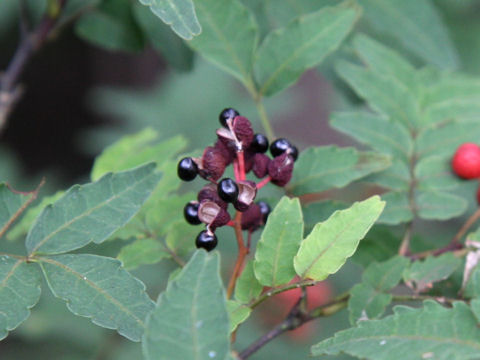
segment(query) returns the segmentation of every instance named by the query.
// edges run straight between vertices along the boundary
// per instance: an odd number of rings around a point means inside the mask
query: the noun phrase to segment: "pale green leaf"
[[[387,74],[381,74],[372,69],[367,69],[344,61],[339,63],[336,68],[339,74],[355,91],[359,96],[366,100],[372,109],[392,119],[392,121],[399,121],[409,129],[414,128],[419,121],[419,105],[412,91],[394,77]]]
[[[319,192],[333,188],[340,188],[346,186],[351,182],[374,172],[381,171],[390,165],[390,158],[384,155],[371,152],[361,152],[353,148],[340,148],[332,146],[325,146],[323,147],[315,147],[306,149],[297,160],[292,178],[287,188],[293,194],[298,195]]]
[[[478,358],[480,351],[480,330],[471,310],[464,302],[456,302],[451,309],[429,300],[424,302],[424,308],[416,309],[403,306],[394,307],[394,314],[383,319],[358,322],[358,327],[338,332],[334,337],[325,340],[312,347],[311,351],[314,356],[329,355],[336,355],[342,352],[362,359],[379,360],[395,360],[416,359],[457,360]]]
[[[12,224],[20,215],[25,208],[27,201],[33,197],[35,193],[19,193],[14,191],[5,183],[0,183],[0,238],[2,237]]]
[[[410,262],[409,259],[401,256],[395,256],[390,259],[381,263],[375,262],[370,264],[363,274],[362,279],[363,282],[372,286],[378,291],[389,291],[397,285],[402,278],[402,273]]]
[[[62,197],[53,204],[46,207],[39,216],[27,235],[26,244],[28,253],[56,254],[80,248],[93,241],[99,243],[106,239],[116,230],[128,222],[140,208],[157,184],[160,176],[155,170],[155,164],[148,164],[129,171],[106,175],[96,182],[81,186],[74,186]]]
[[[392,225],[398,224],[412,220],[414,216],[410,206],[407,192],[389,192],[383,195],[382,193],[382,198],[386,203],[385,209],[379,219],[379,223],[382,223]]]
[[[170,254],[166,250],[164,245],[158,240],[150,238],[144,238],[142,239],[138,239],[130,244],[123,247],[117,257],[117,259],[121,261],[124,267],[129,270],[136,268],[142,265],[154,264],[165,258],[169,258]]]
[[[151,11],[165,23],[168,24],[177,35],[187,40],[191,39],[195,36],[201,33],[202,28],[201,27],[196,16],[194,5],[192,0],[138,0],[144,5],[149,6]]]
[[[319,222],[324,221],[334,212],[338,210],[342,210],[350,206],[348,204],[343,202],[328,200],[325,201],[308,203],[302,207],[304,220],[304,234],[310,233],[314,226]]]
[[[192,69],[193,65],[193,52],[185,43],[182,39],[173,32],[169,26],[158,20],[158,18],[146,7],[139,3],[134,6],[134,14],[137,21],[144,32],[150,43],[162,56],[168,63],[171,66],[177,70],[182,71],[187,71]]]
[[[480,298],[480,266],[476,265],[478,266],[475,266],[469,278],[465,288],[464,295],[468,298]]]
[[[416,203],[418,214],[421,218],[426,219],[444,220],[459,216],[467,209],[468,202],[463,198],[451,194],[433,191],[423,192],[425,191],[419,191],[416,195],[415,203]]]
[[[358,283],[350,291],[350,295],[348,303],[349,317],[349,322],[353,325],[359,321],[363,321],[378,318],[384,313],[386,306],[390,304],[392,300],[392,295],[380,292],[370,285],[365,283]]]
[[[92,322],[100,326],[111,329],[116,329],[118,333],[133,341],[139,341],[145,329],[145,320],[149,312],[153,309],[154,305],[146,293],[144,284],[139,280],[135,278],[122,268],[120,261],[111,258],[85,254],[68,254],[37,258],[41,266],[50,288],[55,296],[67,300],[67,306],[74,314],[91,318]]]
[[[238,279],[235,286],[235,299],[241,303],[245,304],[249,302],[259,296],[262,291],[263,287],[258,281],[255,276],[254,269],[254,264],[252,260],[249,260],[244,267],[242,273]]]
[[[360,240],[364,237],[370,228],[380,215],[386,203],[380,200],[380,196],[374,196],[364,201],[354,203],[349,209],[337,211],[327,220],[317,224],[309,235],[302,242],[297,254],[294,259],[295,272],[303,278],[310,278],[319,281],[324,279],[329,275],[334,273],[339,270],[348,257],[352,256],[356,249]]]
[[[104,149],[100,155],[95,160],[90,177],[94,181],[109,172],[116,172],[130,169],[148,162],[155,162],[159,165],[163,164],[169,159],[173,157],[185,148],[186,144],[186,139],[181,136],[172,137],[157,144],[152,143],[159,138],[157,132],[149,127],[140,132],[122,137],[121,139]]]
[[[392,121],[391,119],[365,112],[344,112],[342,113],[335,113],[331,115],[331,125],[336,129],[344,133],[382,153],[388,154],[407,161],[413,150],[413,142],[411,136],[408,131],[401,123]]]
[[[195,249],[195,239],[198,234],[201,230],[199,227],[190,225],[183,219],[179,221],[172,223],[165,238],[165,242],[170,252],[178,256],[184,256],[188,254]]]
[[[62,196],[64,195],[64,191],[59,191],[54,194],[50,196],[43,197],[39,204],[28,208],[23,216],[19,222],[14,226],[11,229],[7,234],[7,240],[13,240],[18,238],[18,237],[26,235],[37,217],[46,206],[51,204],[58,200]]]
[[[451,166],[451,159],[438,156],[423,157],[417,164],[415,168],[415,178],[417,182],[417,189],[429,191],[439,190],[447,190],[456,188],[461,184],[461,180],[453,173]]]
[[[424,61],[429,62],[443,68],[456,68],[458,65],[458,56],[455,48],[448,34],[447,28],[434,6],[432,1],[428,0],[417,1],[417,0],[388,1],[380,0],[362,0],[361,5],[364,11],[364,17],[379,33],[391,36],[399,40],[404,47],[412,52]]]
[[[254,51],[257,45],[257,36],[258,29],[252,14],[248,10],[239,0],[194,0],[198,18],[202,26],[202,33],[189,42],[192,47],[207,59],[234,76],[242,82],[251,85],[251,81]]]
[[[412,282],[417,292],[421,292],[431,287],[433,282],[437,282],[447,278],[462,264],[462,260],[456,257],[451,253],[447,253],[437,257],[430,256],[423,261],[417,261],[411,264],[410,267],[404,270],[403,274],[404,282]]]
[[[380,262],[388,260],[396,254],[401,242],[400,238],[392,233],[390,227],[380,225],[376,225],[370,230],[366,236],[360,243],[356,251],[352,257],[352,260],[366,268],[368,266],[373,262]]]
[[[147,327],[142,341],[144,355],[147,360],[180,360],[193,359],[200,360],[225,359],[229,352],[230,342],[229,338],[230,328],[225,296],[221,279],[219,273],[219,257],[216,252],[209,254],[199,249],[178,276],[168,284],[167,289],[159,297],[155,309],[147,320]]]
[[[230,332],[235,331],[239,324],[240,324],[247,320],[252,310],[252,309],[245,305],[240,302],[233,300],[227,300],[227,309],[229,314],[230,322]]]
[[[293,258],[297,252],[303,237],[303,219],[299,199],[295,198],[282,197],[282,198],[270,214],[257,246],[255,254],[254,268],[255,276],[262,285],[269,286],[276,286],[288,283],[296,275],[293,265]]]
[[[409,164],[403,160],[396,157],[392,159],[392,165],[385,170],[377,173],[374,173],[362,179],[363,181],[368,182],[372,182],[386,188],[401,192],[408,191],[411,181],[410,177],[411,177],[410,171]]]
[[[327,7],[313,13],[299,17],[291,22],[285,27],[272,32],[264,40],[257,52],[255,63],[255,76],[260,88],[260,93],[268,96],[280,91],[297,81],[300,75],[307,69],[319,64],[325,56],[334,51],[350,31],[354,24],[358,15],[358,9],[354,2],[346,2],[335,7]]]
[[[0,259],[0,340],[7,336],[8,331],[15,329],[21,323],[29,317],[30,313],[29,309],[33,307],[37,302],[40,296],[41,291],[40,287],[41,281],[41,277],[36,265],[30,263],[26,263],[24,259],[18,259],[1,254]]]

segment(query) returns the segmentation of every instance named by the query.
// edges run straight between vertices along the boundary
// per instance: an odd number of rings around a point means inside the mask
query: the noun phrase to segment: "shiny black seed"
[[[260,211],[263,217],[263,223],[266,223],[268,217],[271,211],[271,209],[267,202],[261,201],[260,201],[256,204],[260,207]]]
[[[177,173],[179,178],[185,181],[192,181],[197,176],[198,172],[198,168],[196,164],[193,160],[192,158],[188,157],[181,159],[179,163],[178,162]]]
[[[236,201],[239,193],[239,189],[237,183],[236,185],[235,181],[229,178],[224,178],[218,183],[217,190],[219,197],[223,200],[227,202],[232,202]]]
[[[295,146],[293,144],[290,148],[289,154],[291,155],[295,162],[297,160],[298,156],[298,148]]]
[[[188,203],[187,203],[184,208],[184,216],[187,222],[193,225],[197,225],[201,223],[201,222],[198,216],[199,203],[197,202],[192,201]]]
[[[227,127],[227,121],[228,119],[232,119],[237,116],[239,116],[239,112],[232,108],[226,108],[220,113],[219,118],[219,120],[222,126]]]
[[[284,153],[288,149],[292,146],[288,140],[284,138],[282,138],[275,140],[270,146],[270,151],[273,157],[276,157]]]
[[[214,249],[217,245],[218,241],[216,235],[214,234],[209,234],[207,230],[203,230],[197,235],[195,243],[197,248],[202,248],[206,250],[206,251],[210,251]]]
[[[250,146],[251,149],[256,153],[264,153],[268,150],[269,144],[268,139],[262,134],[255,134],[252,142]]]

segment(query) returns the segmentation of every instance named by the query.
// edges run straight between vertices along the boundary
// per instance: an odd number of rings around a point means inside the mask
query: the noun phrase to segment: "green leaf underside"
[[[293,258],[297,252],[303,237],[303,219],[299,199],[297,198],[290,199],[286,197],[282,197],[278,204],[270,214],[257,246],[255,254],[254,268],[255,276],[262,285],[269,286],[276,286],[288,283],[296,275],[293,265]]]
[[[15,329],[21,323],[28,318],[30,313],[29,309],[33,307],[37,302],[40,296],[41,291],[40,287],[41,279],[37,266],[34,264],[28,264],[22,259],[16,259],[2,254],[0,257],[0,340],[7,336],[8,331]]]
[[[366,236],[360,243],[352,258],[353,261],[361,265],[365,268],[369,266],[373,262],[382,262],[388,260],[396,254],[401,242],[399,238],[392,233],[386,226],[376,225],[369,232]]]
[[[74,186],[61,198],[52,205],[47,206],[39,216],[27,235],[26,244],[28,253],[58,254],[80,248],[93,241],[99,243],[106,239],[116,230],[128,222],[136,213],[158,183],[160,175],[154,172],[155,164],[149,164],[129,171],[106,175],[96,182],[81,186]]]
[[[476,359],[480,351],[480,330],[471,309],[464,303],[457,301],[452,309],[448,309],[430,300],[423,303],[424,307],[419,309],[415,309],[403,306],[395,306],[393,315],[380,320],[360,321],[358,327],[338,332],[334,337],[323,341],[311,348],[313,356],[330,355],[335,355],[341,352],[360,358],[375,360],[404,360],[408,353],[408,357],[412,359],[432,359],[447,360]]]
[[[403,277],[406,282],[412,282],[415,284],[415,288],[419,291],[429,288],[432,283],[446,279],[461,265],[462,261],[461,259],[456,257],[451,253],[447,253],[437,257],[428,257],[423,261],[416,261],[408,268],[403,273]]]
[[[340,148],[333,146],[307,148],[299,158],[295,165],[295,169],[291,180],[288,189],[293,195],[299,195],[318,192],[334,188],[341,188],[353,181],[375,172],[383,170],[390,165],[390,159],[388,156],[370,152],[360,152],[353,148]]]
[[[381,201],[379,196],[374,196],[364,201],[355,203],[349,209],[337,211],[325,221],[317,224],[309,235],[302,242],[297,254],[294,259],[294,265],[296,273],[303,278],[308,278],[320,281],[339,270],[348,257],[352,256],[356,249],[360,240],[362,239],[380,215],[386,203]]]
[[[239,324],[240,324],[247,320],[252,310],[252,309],[245,305],[240,302],[233,300],[227,300],[227,307],[229,315],[230,321],[230,332],[235,331]]]
[[[196,0],[195,3],[198,19],[202,25],[202,33],[188,43],[204,57],[235,77],[244,83],[251,82],[251,76],[254,51],[257,45],[257,36],[258,29],[252,14],[244,6],[239,0],[222,1],[214,0]]]
[[[394,191],[381,196],[388,203],[379,221],[391,225],[412,221],[414,214],[423,219],[446,220],[460,215],[467,209],[467,203],[463,199],[446,192],[459,186],[461,181],[450,169],[451,155],[462,142],[476,141],[480,135],[480,125],[474,119],[479,116],[480,108],[476,100],[480,99],[480,82],[476,79],[472,81],[461,76],[437,71],[417,70],[393,51],[363,35],[359,35],[352,42],[365,67],[343,62],[336,67],[341,77],[350,84],[356,93],[365,100],[378,115],[365,112],[337,113],[333,116],[332,125],[339,130],[382,153],[395,156],[392,166],[382,172],[370,175],[366,180]],[[458,111],[449,112],[449,106],[455,107]]]
[[[350,31],[358,15],[358,9],[353,2],[346,2],[335,7],[327,7],[313,13],[296,18],[285,27],[272,32],[265,39],[257,52],[254,66],[256,79],[259,84],[260,92],[264,95],[272,95],[284,89],[295,82],[305,70],[319,64],[327,55],[335,50]]]
[[[249,260],[244,267],[242,273],[238,279],[235,286],[235,299],[239,302],[244,304],[249,302],[257,297],[261,293],[263,289],[263,285],[259,283],[255,276],[254,269],[254,264],[252,260]]]
[[[364,13],[365,19],[373,25],[379,32],[387,34],[394,37],[400,41],[405,47],[423,60],[434,64],[444,68],[456,68],[458,65],[458,56],[455,48],[448,35],[447,27],[442,21],[432,2],[428,0],[423,1],[409,0],[405,0],[398,2],[393,2],[377,0],[366,0],[361,2]]]
[[[125,268],[130,270],[138,267],[141,265],[154,264],[165,258],[171,257],[169,253],[159,240],[148,238],[143,239],[138,239],[130,244],[123,247],[117,257],[122,263]]]
[[[208,254],[202,250],[198,250],[178,276],[168,284],[167,289],[159,297],[155,309],[147,320],[147,327],[143,339],[143,351],[146,359],[165,360],[177,360],[194,359],[198,360],[225,359],[229,351],[229,338],[230,328],[226,302],[222,282],[219,275],[219,256],[216,252]]]
[[[389,260],[381,263],[374,262],[367,267],[362,277],[362,282],[354,286],[350,293],[348,305],[350,323],[354,324],[360,319],[364,320],[377,318],[383,314],[387,305],[391,302],[392,298],[390,294],[384,293],[395,287],[402,278],[402,272],[410,261],[404,257],[396,256]]]
[[[201,27],[196,16],[194,5],[192,0],[139,0],[141,4],[149,6],[151,11],[165,23],[171,26],[172,30],[179,36],[187,40],[191,40],[195,36],[201,33]]]
[[[11,190],[5,183],[1,183],[0,186],[0,237],[4,234],[16,218],[20,213],[28,200],[34,195],[32,194],[28,194],[16,193]]]
[[[118,333],[133,341],[139,341],[145,329],[145,319],[154,306],[154,304],[145,292],[145,285],[122,268],[119,261],[111,258],[85,254],[72,255],[68,254],[38,258],[49,286],[54,295],[67,301],[67,307],[73,314],[91,318],[92,322],[100,326],[111,329],[116,329]]]

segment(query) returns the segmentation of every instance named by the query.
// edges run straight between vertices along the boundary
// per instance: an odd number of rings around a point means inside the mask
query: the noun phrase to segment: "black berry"
[[[239,193],[239,189],[235,181],[229,178],[223,178],[218,184],[217,188],[218,194],[222,200],[226,201],[227,202],[232,202],[236,201]]]
[[[232,119],[237,116],[239,116],[239,112],[232,108],[226,108],[220,113],[219,118],[219,120],[222,126],[227,127],[227,121],[228,119]]]
[[[282,138],[275,140],[270,146],[270,151],[273,157],[277,157],[285,152],[292,146],[288,140],[284,138]]]
[[[291,155],[295,162],[297,160],[298,156],[298,151],[297,147],[292,145],[290,148],[289,155]]]
[[[193,160],[192,158],[188,157],[181,159],[179,163],[178,162],[177,173],[179,178],[185,181],[192,181],[197,176],[198,172],[198,168],[196,164]]]
[[[262,134],[255,134],[252,142],[250,146],[252,150],[256,153],[264,153],[268,150],[269,144],[268,139]]]
[[[206,251],[210,251],[214,249],[217,245],[218,241],[216,235],[214,234],[209,234],[208,230],[203,230],[197,235],[195,243],[197,248],[202,248],[206,250]]]
[[[256,204],[260,207],[260,211],[263,217],[263,223],[266,223],[268,217],[271,211],[271,209],[267,202],[261,201],[260,201]]]
[[[190,201],[192,202],[187,203],[184,208],[184,216],[187,222],[193,225],[197,225],[201,223],[201,222],[198,216],[199,203],[194,201]]]

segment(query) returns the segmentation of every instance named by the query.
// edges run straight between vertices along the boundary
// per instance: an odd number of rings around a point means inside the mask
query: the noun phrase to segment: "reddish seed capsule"
[[[254,138],[254,133],[250,122],[247,118],[240,116],[236,116],[233,121],[233,130],[237,139],[241,142],[244,149],[248,148],[251,144]]]
[[[256,196],[257,190],[256,185],[254,182],[247,180],[243,181],[240,181],[237,183],[239,191],[237,200],[233,204],[236,210],[243,212],[247,210],[253,202]]]
[[[256,153],[254,157],[253,169],[252,169],[254,174],[260,179],[264,177],[268,174],[268,165],[270,161],[270,158],[264,154],[260,153]]]
[[[209,146],[210,147],[205,148],[201,161],[201,167],[198,173],[205,179],[211,179],[215,181],[219,179],[223,174],[225,170],[226,166],[226,161],[221,151],[213,147]]]
[[[261,211],[261,207],[257,204],[253,203],[248,208],[242,215],[241,222],[241,229],[246,230],[254,231],[258,228],[263,224],[263,216]]]
[[[472,179],[480,177],[480,148],[477,144],[471,143],[464,143],[457,149],[452,159],[452,167],[454,172],[460,177],[467,179]]]
[[[274,158],[268,165],[268,173],[272,179],[271,182],[276,185],[282,187],[286,185],[291,179],[294,165],[294,160],[291,156],[284,152],[283,154]]]
[[[200,221],[210,226],[210,228],[213,232],[218,227],[226,225],[231,219],[231,218],[228,212],[217,204],[211,201],[205,200],[200,203],[198,210],[198,217]]]

